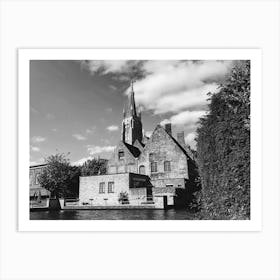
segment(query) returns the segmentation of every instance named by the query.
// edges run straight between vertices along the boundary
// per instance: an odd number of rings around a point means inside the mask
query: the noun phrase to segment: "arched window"
[[[170,161],[164,161],[164,171],[171,171],[171,166]]]
[[[142,164],[139,168],[139,173],[143,175],[145,175],[146,171],[145,173],[145,166],[143,165]]]

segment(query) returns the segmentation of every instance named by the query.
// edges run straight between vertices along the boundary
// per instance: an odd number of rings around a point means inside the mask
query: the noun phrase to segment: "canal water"
[[[191,220],[196,219],[194,214],[182,209],[155,210],[149,209],[130,209],[128,210],[70,210],[52,211],[48,211],[30,212],[30,219],[33,220]]]

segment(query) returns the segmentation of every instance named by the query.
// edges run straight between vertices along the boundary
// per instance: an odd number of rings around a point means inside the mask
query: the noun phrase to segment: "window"
[[[150,153],[149,156],[149,160],[150,162],[154,161],[154,153]]]
[[[173,184],[166,184],[166,187],[173,187]]]
[[[151,165],[151,172],[157,172],[157,162],[152,162]]]
[[[171,171],[171,166],[170,161],[164,161],[164,171]]]
[[[101,182],[99,185],[99,193],[105,193],[105,182]]]
[[[122,150],[121,149],[118,153],[119,160],[125,159],[124,158],[124,151]]]
[[[108,193],[114,193],[114,182],[108,182]]]
[[[145,175],[145,166],[143,165],[142,164],[139,168],[139,173],[143,175]]]
[[[39,182],[38,178],[40,174],[38,172],[35,176],[35,184],[38,185],[39,183]]]

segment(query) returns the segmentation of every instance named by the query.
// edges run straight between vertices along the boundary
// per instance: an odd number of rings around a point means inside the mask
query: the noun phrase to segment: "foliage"
[[[121,204],[125,204],[128,203],[129,199],[128,197],[128,193],[126,192],[120,192],[118,200]]]
[[[98,158],[99,159],[92,158],[94,159],[88,160],[82,165],[81,170],[81,176],[85,176],[100,175],[106,174],[107,166],[107,160]]]
[[[78,196],[79,183],[80,169],[75,166],[71,166],[68,158],[66,158],[66,155],[62,153],[62,154],[57,153],[57,154],[49,156],[46,160],[47,165],[42,172],[38,179],[41,186],[51,192],[51,196],[56,198],[60,197],[73,196]]]
[[[202,186],[202,197],[204,218],[209,219],[250,219],[250,61],[241,61],[236,64],[224,83],[220,85],[219,92],[213,94],[209,93],[209,113],[200,120],[200,124],[197,130],[197,159]]]

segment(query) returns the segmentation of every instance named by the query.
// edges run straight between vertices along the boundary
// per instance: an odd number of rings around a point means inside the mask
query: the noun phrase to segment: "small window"
[[[139,168],[139,173],[143,175],[145,175],[145,166],[143,165],[142,164]]]
[[[35,184],[38,185],[39,183],[39,182],[38,178],[40,174],[38,172],[35,176]]]
[[[171,166],[170,161],[165,161],[164,164],[164,171],[171,171]]]
[[[166,187],[173,187],[173,184],[166,184]]]
[[[108,182],[108,193],[114,193],[114,182]]]
[[[154,153],[150,153],[149,156],[149,161],[152,162],[154,161]]]
[[[119,160],[125,159],[124,158],[124,151],[122,150],[121,149],[118,153]]]
[[[151,165],[151,172],[157,172],[157,162],[152,162]]]
[[[105,193],[105,182],[101,182],[99,185],[99,193]]]

